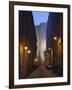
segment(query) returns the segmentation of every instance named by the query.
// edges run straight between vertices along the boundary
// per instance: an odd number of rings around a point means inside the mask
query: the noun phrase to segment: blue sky
[[[38,11],[40,12],[36,11],[31,12],[33,13],[34,24],[37,25],[38,25],[43,22],[47,22],[48,18],[48,12],[45,12],[41,11],[43,12]]]

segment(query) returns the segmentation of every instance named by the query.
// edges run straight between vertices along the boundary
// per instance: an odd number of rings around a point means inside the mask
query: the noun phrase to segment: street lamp
[[[38,59],[36,58],[34,58],[34,63],[37,63]]]
[[[28,54],[32,53],[30,52],[32,51],[28,50]]]
[[[23,48],[26,50],[29,48],[26,46]]]
[[[48,48],[49,52],[51,48]]]
[[[52,38],[55,40],[57,40],[57,37]]]
[[[37,62],[38,61],[36,57],[35,61]]]

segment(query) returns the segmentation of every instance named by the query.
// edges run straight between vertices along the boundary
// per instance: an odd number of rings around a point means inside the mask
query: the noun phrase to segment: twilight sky
[[[39,11],[33,11],[32,14],[33,12],[34,24],[37,25],[38,25],[43,22],[47,22],[48,18],[48,14],[49,16],[48,12],[45,12],[41,11],[43,12]]]

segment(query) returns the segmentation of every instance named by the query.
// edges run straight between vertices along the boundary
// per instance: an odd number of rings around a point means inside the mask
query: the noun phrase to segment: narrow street
[[[55,73],[54,75],[52,71],[53,70],[49,70],[44,67],[44,66],[40,66],[30,74],[27,78],[37,78],[50,77],[56,77]]]

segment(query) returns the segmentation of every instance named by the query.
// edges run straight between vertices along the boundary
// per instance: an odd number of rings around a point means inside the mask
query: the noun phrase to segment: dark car
[[[49,64],[45,67],[49,70],[53,70],[57,69],[57,66],[52,64]]]

